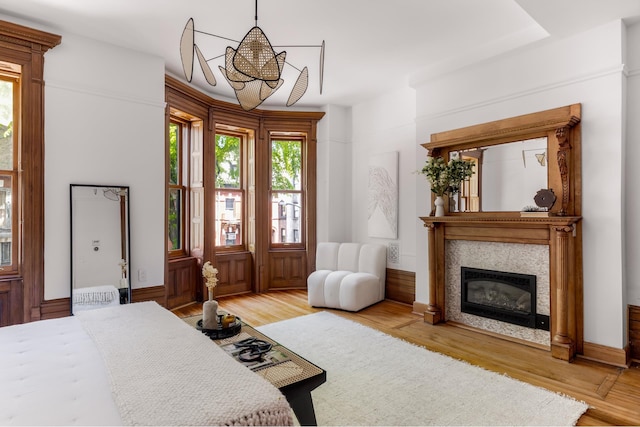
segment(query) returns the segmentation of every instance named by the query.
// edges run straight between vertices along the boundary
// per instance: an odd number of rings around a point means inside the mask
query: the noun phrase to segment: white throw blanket
[[[107,285],[101,286],[79,288],[73,290],[73,305],[108,305],[115,301],[119,304],[119,293],[118,289],[111,285]]]
[[[76,313],[82,325],[95,342],[103,357],[109,373],[114,397],[124,423],[131,425],[291,425],[293,421],[292,411],[284,396],[270,383],[230,357],[208,338],[153,301]]]

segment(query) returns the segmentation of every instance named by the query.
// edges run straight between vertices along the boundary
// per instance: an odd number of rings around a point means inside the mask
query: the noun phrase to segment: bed
[[[153,301],[78,312],[74,316],[0,328],[0,425],[291,425],[294,421],[292,411],[284,396],[270,383],[234,360],[208,338]]]

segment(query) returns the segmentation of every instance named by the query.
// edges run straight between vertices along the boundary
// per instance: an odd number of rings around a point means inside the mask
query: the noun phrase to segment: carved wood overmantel
[[[581,204],[581,108],[580,103],[554,109],[433,134],[429,143],[422,144],[430,156],[441,156],[448,160],[451,152],[456,152],[546,136],[548,161],[547,184],[557,197],[547,217],[526,217],[517,212],[453,212],[441,217],[429,216],[420,218],[427,229],[429,273],[429,302],[423,318],[427,323],[436,324],[445,321],[446,282],[446,240],[460,240],[545,245],[549,247],[550,319],[550,347],[552,357],[570,361],[575,355],[583,352],[583,320]],[[445,197],[445,209],[449,202]],[[436,197],[432,194],[431,203]]]

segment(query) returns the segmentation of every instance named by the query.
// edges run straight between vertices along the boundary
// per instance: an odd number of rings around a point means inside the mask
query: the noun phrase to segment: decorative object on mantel
[[[521,210],[521,217],[546,217],[555,216],[555,213],[549,211],[554,204],[556,200],[556,196],[552,189],[540,189],[536,194],[534,201],[537,206],[527,206]]]
[[[435,208],[435,216],[445,216],[443,195],[448,194],[454,194],[459,191],[461,182],[470,178],[474,172],[474,162],[462,159],[455,153],[447,164],[442,157],[430,157],[420,172],[421,174],[425,175],[431,186],[431,191],[437,196],[434,202]]]
[[[215,86],[217,82],[208,62],[217,59],[224,57],[224,66],[219,66],[220,71],[234,91],[237,99],[244,110],[248,111],[257,107],[283,85],[282,73],[285,65],[289,65],[300,73],[291,91],[286,105],[288,107],[296,103],[305,93],[308,87],[309,73],[306,66],[301,70],[285,60],[287,51],[276,53],[272,45],[263,31],[258,25],[257,0],[255,0],[255,26],[251,28],[241,41],[201,31],[195,29],[193,17],[189,19],[183,31],[180,43],[180,52],[185,76],[188,82],[192,81],[194,62],[194,53],[197,58],[206,80],[211,86]],[[195,33],[201,34],[238,43],[237,50],[227,45],[225,53],[207,60],[195,42]],[[275,47],[304,48],[320,48],[319,82],[320,86],[320,94],[322,94],[324,63],[325,41],[320,45],[281,45]]]
[[[203,278],[205,279],[208,290],[208,300],[203,303],[203,316],[202,327],[205,329],[218,329],[218,316],[217,312],[218,306],[218,302],[213,299],[213,293],[218,281],[217,276],[218,270],[208,261],[203,265],[202,272]]]

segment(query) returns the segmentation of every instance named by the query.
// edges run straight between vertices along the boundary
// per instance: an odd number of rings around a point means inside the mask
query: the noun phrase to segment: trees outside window
[[[245,146],[248,139],[246,133],[219,130],[215,136],[215,245],[220,250],[244,250],[245,246],[245,196],[244,169],[246,151]]]
[[[304,207],[303,174],[303,148],[304,136],[284,139],[279,135],[275,134],[271,140],[271,202],[272,206],[271,213],[271,229],[282,230],[278,233],[272,234],[271,246],[292,245],[302,245],[300,233],[294,231],[304,229],[303,216]]]
[[[18,269],[17,263],[18,245],[19,237],[15,234],[18,233],[16,208],[19,204],[18,194],[16,190],[18,171],[18,152],[17,139],[14,130],[14,114],[17,104],[14,100],[18,100],[20,83],[19,74],[9,76],[0,75],[0,275],[15,274]]]
[[[185,199],[186,189],[184,184],[183,169],[183,152],[186,145],[185,138],[185,130],[186,124],[172,120],[169,126],[169,144],[168,205],[168,243],[170,256],[181,256],[185,254],[185,246],[184,242],[185,230]]]

